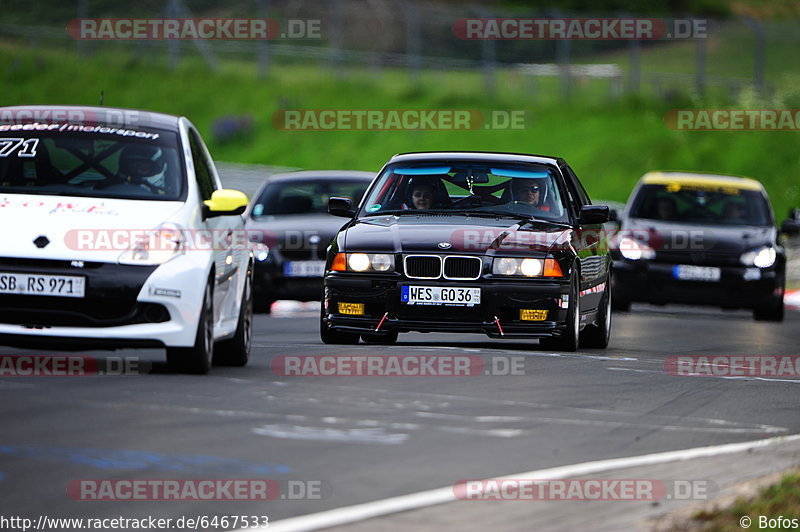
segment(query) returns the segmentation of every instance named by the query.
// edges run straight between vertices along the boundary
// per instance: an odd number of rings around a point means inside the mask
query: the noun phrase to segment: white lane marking
[[[266,425],[252,429],[254,434],[281,439],[316,441],[325,441],[347,443],[358,443],[392,445],[398,445],[404,443],[408,438],[408,434],[402,433],[388,433],[382,428],[364,428],[338,429],[323,427],[284,425]]]
[[[498,422],[521,421],[525,421],[529,418],[518,416],[474,416],[451,414],[432,412],[415,412],[414,415],[421,418],[440,419],[463,420],[479,422]]]
[[[335,509],[273,522],[269,524],[269,532],[290,532],[309,531],[349,524],[396,513],[457,501],[452,486],[443,487]],[[656,453],[630,457],[593,461],[497,477],[492,480],[510,479],[519,480],[535,478],[559,479],[639,466],[645,466],[736,453],[769,446],[780,443],[800,440],[800,435],[791,435],[747,442],[727,444]],[[234,532],[250,532],[255,529],[241,529]],[[268,530],[264,527],[260,530]]]
[[[379,394],[380,398],[363,403],[358,401],[338,402],[350,406],[354,405],[374,408],[382,406],[386,407],[390,406],[395,409],[417,408],[429,410],[436,408],[445,408],[452,402],[459,402],[464,403],[477,402],[483,406],[487,403],[503,406],[543,409],[553,409],[573,411],[585,413],[637,418],[641,416],[641,412],[578,407],[520,401],[473,396],[466,396],[415,391],[411,392],[402,390],[367,387],[351,387],[314,383],[317,387],[337,390],[351,393],[355,390],[362,392],[373,392]],[[678,415],[659,414],[648,416],[652,419],[687,421],[692,421],[700,423],[726,424],[734,427],[751,428],[751,432],[763,432],[762,428],[739,422],[699,417]],[[429,405],[417,399],[408,403],[396,402],[390,402],[389,395],[412,395],[416,397],[422,396],[442,401],[438,403]],[[662,425],[628,423],[623,420],[617,424],[635,427],[657,427]],[[538,422],[552,420],[553,418],[527,416],[526,419]],[[787,432],[788,429],[781,427],[771,427],[773,432]],[[586,420],[567,418],[572,422],[582,422]],[[286,396],[277,397],[269,396],[273,399],[286,399]]]
[[[458,434],[464,434],[495,437],[504,438],[511,438],[520,436],[524,434],[532,432],[519,429],[506,428],[486,429],[466,427],[448,426],[439,426],[435,428],[442,432]]]
[[[794,379],[784,379],[768,377],[742,376],[710,375],[706,373],[690,373],[678,375],[670,375],[664,371],[638,369],[626,368],[608,367],[607,370],[616,371],[625,371],[641,373],[656,373],[673,377],[687,377],[710,378],[733,380],[738,380],[755,381],[768,382],[785,383],[800,384],[800,380]]]

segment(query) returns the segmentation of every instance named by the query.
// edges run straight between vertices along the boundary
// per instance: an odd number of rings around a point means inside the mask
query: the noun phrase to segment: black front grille
[[[85,278],[85,295],[81,298],[72,298],[52,296],[16,294],[0,294],[0,323],[5,323],[30,326],[57,326],[106,327],[140,323],[156,323],[168,321],[170,317],[166,307],[153,303],[139,303],[137,297],[146,282],[157,266],[124,265],[109,263],[69,261],[22,259],[2,257],[0,261],[0,272],[48,275],[79,275]]]
[[[444,259],[444,277],[451,279],[477,279],[481,276],[482,263],[481,259],[477,257],[469,257],[449,256]]]
[[[702,250],[695,251],[693,250],[680,251],[664,250],[657,250],[655,260],[659,262],[665,262],[679,264],[685,264],[705,266],[722,266],[739,265],[739,254],[731,253],[710,252]]]
[[[407,256],[405,262],[406,275],[411,278],[428,278],[435,279],[441,277],[441,259],[437,256]]]
[[[101,306],[94,302],[69,298],[58,298],[46,296],[17,296],[13,295],[0,297],[0,323],[37,327],[107,327],[146,323],[160,323],[169,321],[170,317],[168,310],[162,304],[134,302],[132,305],[121,301],[110,301]]]

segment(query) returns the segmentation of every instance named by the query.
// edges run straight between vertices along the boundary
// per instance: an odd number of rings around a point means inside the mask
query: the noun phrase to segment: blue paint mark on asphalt
[[[263,474],[286,474],[292,471],[287,465],[270,462],[260,463],[208,455],[183,455],[142,451],[41,446],[31,445],[0,445],[0,454],[59,462],[69,462],[107,470],[146,470],[151,469],[171,471],[194,471],[201,470],[205,472],[222,471],[226,472],[235,471]]]

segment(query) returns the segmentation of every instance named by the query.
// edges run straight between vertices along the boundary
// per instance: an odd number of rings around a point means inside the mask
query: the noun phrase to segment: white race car
[[[0,108],[0,271],[0,344],[35,348],[68,349],[143,347],[165,347],[170,368],[187,373],[207,373],[212,363],[242,366],[248,361],[252,328],[252,254],[241,215],[249,202],[242,192],[223,189],[214,164],[197,130],[186,118],[147,112],[109,108],[24,106]]]

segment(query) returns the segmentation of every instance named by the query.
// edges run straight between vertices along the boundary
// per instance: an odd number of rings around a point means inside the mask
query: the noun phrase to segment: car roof
[[[343,178],[352,179],[362,179],[365,181],[370,181],[375,178],[376,173],[357,170],[306,170],[304,171],[290,172],[273,174],[267,179],[271,182],[278,180],[308,180],[310,179],[335,181]]]
[[[504,152],[459,151],[447,151],[445,152],[411,152],[398,154],[392,157],[389,163],[433,160],[452,159],[483,161],[512,162],[537,163],[542,164],[557,165],[564,162],[560,157]]]
[[[177,130],[180,117],[156,112],[133,109],[110,107],[84,106],[49,105],[28,105],[26,106],[14,106],[0,107],[0,123],[30,123],[36,121],[46,123],[72,122],[77,123],[83,122],[94,125],[109,125],[119,127],[139,127],[170,130]]]
[[[724,186],[747,190],[764,191],[763,187],[759,181],[749,178],[714,174],[681,172],[671,172],[655,171],[646,173],[641,179],[641,184],[658,184],[662,185],[675,184],[686,184],[718,186]]]

